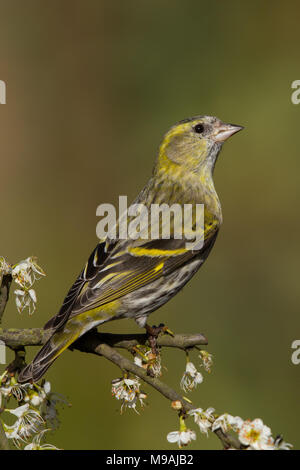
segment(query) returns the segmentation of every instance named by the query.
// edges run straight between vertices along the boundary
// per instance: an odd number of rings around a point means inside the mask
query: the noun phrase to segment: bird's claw
[[[165,326],[162,331],[163,331],[164,334],[167,334],[173,337],[175,336],[174,332],[169,329],[169,328]]]
[[[150,325],[146,324],[146,331],[148,335],[149,342],[152,352],[155,356],[158,354],[157,345],[157,339],[160,333],[167,334],[174,336],[174,333],[166,326],[162,323],[157,326],[155,325],[151,327]]]

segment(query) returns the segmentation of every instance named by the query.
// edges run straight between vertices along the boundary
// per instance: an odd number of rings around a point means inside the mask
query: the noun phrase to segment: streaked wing
[[[48,329],[52,328],[57,330],[63,327],[70,315],[73,307],[85,284],[90,281],[96,276],[99,271],[100,267],[105,261],[105,259],[109,256],[109,252],[106,249],[106,243],[101,241],[96,247],[91,254],[87,263],[85,267],[79,275],[74,283],[68,292],[60,309],[57,315],[53,317],[45,324],[44,329]]]
[[[89,281],[84,286],[80,292],[72,309],[71,317],[116,300],[148,284],[182,266],[205,250],[215,236],[217,231],[216,226],[206,234],[204,246],[201,250],[195,252],[185,248],[186,240],[166,240],[162,239],[146,241],[141,245],[141,240],[134,241],[130,240],[121,247],[117,245],[116,248],[106,260],[97,274]]]

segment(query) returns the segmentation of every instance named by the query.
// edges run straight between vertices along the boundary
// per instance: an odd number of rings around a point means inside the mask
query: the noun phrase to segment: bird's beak
[[[213,136],[214,140],[218,142],[223,142],[229,138],[229,137],[243,129],[244,127],[236,125],[230,124],[226,124],[222,123],[219,127],[217,127]]]

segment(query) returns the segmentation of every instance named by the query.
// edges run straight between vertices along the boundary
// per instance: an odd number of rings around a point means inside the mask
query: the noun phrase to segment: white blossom
[[[160,354],[156,354],[155,358],[153,358],[150,362],[148,366],[148,371],[149,369],[152,373],[154,377],[159,377],[162,375],[161,356]]]
[[[23,310],[28,307],[29,311],[29,315],[33,314],[35,310],[37,301],[36,294],[34,290],[35,289],[16,289],[14,292],[16,296],[16,303],[17,309],[20,314]]]
[[[226,412],[225,414],[221,415],[217,418],[215,420],[212,425],[212,431],[214,431],[220,428],[224,433],[230,430],[231,429],[235,431],[239,431],[244,422],[239,416],[234,417]]]
[[[237,432],[240,430],[244,423],[244,421],[241,417],[237,416],[233,417],[232,415],[228,414],[227,415],[227,420],[229,424],[229,425],[233,431]]]
[[[167,438],[168,442],[173,443],[177,443],[179,447],[180,448],[189,444],[192,440],[196,440],[196,433],[193,431],[189,429],[184,429],[186,430],[179,431],[175,431],[168,433]]]
[[[12,268],[11,273],[14,280],[20,287],[14,291],[16,297],[15,299],[18,312],[21,313],[24,309],[28,307],[30,316],[34,312],[36,305],[37,299],[35,291],[32,287],[35,281],[36,280],[45,275],[44,271],[38,266],[34,257],[30,257],[18,263]]]
[[[143,367],[143,361],[141,357],[142,356],[136,355],[134,357],[134,362],[137,366],[142,367]]]
[[[211,430],[214,432],[215,431],[218,429],[220,429],[225,433],[228,431],[229,427],[227,416],[228,415],[224,414],[220,416],[213,422]]]
[[[136,378],[134,379],[124,378],[122,379],[116,379],[112,381],[112,388],[111,392],[113,397],[117,399],[122,401],[121,412],[127,408],[131,408],[138,413],[136,408],[138,401],[142,407],[144,405],[143,401],[146,397],[146,394],[140,391],[140,381]]]
[[[51,444],[41,444],[41,441],[44,436],[45,432],[49,431],[47,429],[42,431],[35,436],[34,437],[31,443],[27,444],[24,448],[24,450],[59,450],[58,448]]]
[[[26,394],[24,398],[24,401],[29,403],[35,407],[39,407],[47,397],[47,396],[44,390],[44,387],[41,387],[36,384],[29,384],[28,383],[29,387]]]
[[[22,384],[22,385],[17,382],[13,376],[9,377],[6,370],[0,377],[0,409],[4,405],[2,403],[4,399],[7,399],[12,396],[18,401],[23,400],[26,395],[29,384]]]
[[[151,350],[150,348],[143,348],[142,352],[141,348],[139,348],[139,352],[134,357],[134,363],[140,367],[146,369],[151,372],[154,377],[159,377],[162,375],[161,356],[162,355],[158,354],[154,355]]]
[[[5,409],[4,411],[8,412],[13,415],[17,417],[17,419],[13,425],[9,426],[3,423],[3,427],[5,432],[8,439],[12,439],[15,441],[16,445],[20,445],[20,442],[24,442],[34,435],[40,430],[44,423],[44,421],[40,414],[36,410],[30,409],[29,404],[25,404],[15,409]]]
[[[195,423],[199,426],[200,432],[205,434],[208,435],[208,430],[210,430],[215,419],[214,418],[213,414],[215,410],[213,409],[215,408],[208,408],[205,412],[202,408],[198,408],[189,411],[188,414],[194,417],[194,419]]]
[[[196,388],[198,384],[202,383],[203,379],[202,373],[198,372],[196,368],[192,362],[187,362],[186,367],[186,369],[181,380],[180,385],[184,392],[189,392]]]
[[[213,363],[212,357],[214,357],[211,354],[204,350],[203,349],[200,353],[199,357],[202,361],[202,364],[205,370],[210,373]]]
[[[39,279],[43,276],[45,276],[45,274],[41,267],[38,266],[36,262],[37,259],[34,257],[29,257],[25,260],[21,261],[13,267],[12,272],[12,277],[14,278],[15,282],[19,284],[23,288],[27,289],[31,287],[35,281],[35,280]]]
[[[274,449],[274,442],[272,437],[270,428],[265,425],[261,419],[256,419],[252,421],[248,420],[244,422],[240,429],[238,437],[240,441],[243,445],[248,446],[254,450],[269,450]]]

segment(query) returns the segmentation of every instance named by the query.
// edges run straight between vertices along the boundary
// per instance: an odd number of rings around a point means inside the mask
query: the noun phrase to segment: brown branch
[[[22,329],[6,329],[0,328],[0,340],[4,342],[6,346],[12,349],[16,349],[20,347],[33,346],[41,346],[50,338],[51,332],[42,328]],[[85,344],[92,339],[99,344],[105,343],[111,346],[122,349],[131,350],[135,346],[142,344],[149,345],[147,334],[122,334],[100,333],[94,331],[85,335],[78,341]],[[195,347],[208,344],[206,337],[202,334],[195,334],[191,335],[181,334],[172,336],[168,335],[158,336],[157,345],[161,347],[169,347],[178,348],[184,350]],[[77,342],[72,345],[71,349],[77,349]]]
[[[130,351],[136,346],[143,344],[149,346],[148,337],[146,334],[121,334],[99,333],[95,330],[90,331],[72,345],[71,349],[76,349],[80,351],[94,354],[104,357],[118,366],[121,370],[129,372],[135,375],[154,388],[166,398],[172,401],[180,401],[182,404],[182,412],[186,413],[194,408],[192,404],[170,387],[157,378],[150,376],[143,368],[136,365],[131,361],[120,354],[112,347],[123,349]],[[41,346],[48,340],[51,335],[48,331],[41,328],[25,329],[6,329],[0,328],[0,340],[17,353],[17,359],[19,360],[18,353],[21,352],[21,360],[24,360],[23,352],[25,346]],[[165,335],[159,336],[157,340],[157,345],[161,347],[172,347],[184,350],[202,345],[207,345],[207,340],[205,336],[201,334],[188,335],[182,334],[173,336]],[[9,292],[12,279],[11,275],[3,275],[2,282],[0,288],[0,324],[9,296]],[[229,434],[225,433],[219,428],[215,433],[222,443],[225,448],[232,447],[239,449],[242,447],[238,440]],[[9,450],[9,443],[0,420],[0,450]]]
[[[7,274],[3,275],[2,280],[0,287],[0,325],[1,323],[5,308],[9,298],[9,294],[10,286],[12,281],[12,277],[10,274]]]
[[[182,404],[182,410],[185,414],[195,408],[191,403],[166,384],[157,378],[152,377],[148,375],[144,368],[138,366],[128,359],[124,357],[106,343],[99,343],[98,333],[95,335],[91,332],[88,336],[84,337],[76,342],[76,349],[80,350],[80,351],[93,354],[104,357],[115,364],[123,371],[129,372],[137,376],[146,383],[154,388],[166,398],[172,401],[180,401]],[[233,436],[228,433],[224,433],[220,428],[214,432],[220,440],[225,448],[232,447],[236,449],[240,449],[243,448],[240,442]]]
[[[95,330],[92,330],[74,343],[71,348],[84,352],[93,354],[104,357],[118,366],[121,370],[129,372],[137,376],[164,396],[171,401],[180,401],[183,407],[182,411],[186,413],[195,407],[174,390],[166,384],[157,378],[152,377],[142,368],[136,365],[131,361],[120,354],[112,347],[123,349],[130,351],[136,346],[142,344],[149,345],[147,334],[121,334],[99,333]],[[4,329],[0,328],[0,339],[9,347],[15,350],[25,346],[42,346],[49,338],[51,334],[50,332],[41,328],[25,329]],[[205,336],[201,334],[190,335],[182,334],[173,336],[165,335],[158,336],[157,345],[161,347],[172,347],[184,350],[198,346],[207,345],[207,340]],[[241,448],[239,441],[232,436],[224,433],[220,429],[215,432],[225,448],[230,447]]]

